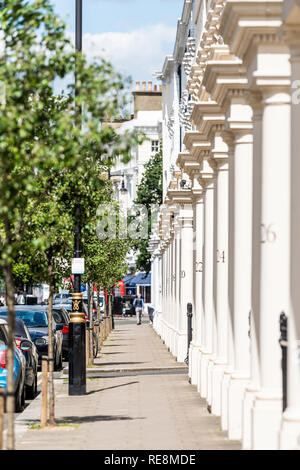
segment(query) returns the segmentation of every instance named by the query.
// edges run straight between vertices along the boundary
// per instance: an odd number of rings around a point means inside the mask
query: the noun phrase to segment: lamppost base
[[[79,323],[71,322],[69,324],[69,395],[84,395],[86,392],[86,325],[83,321]]]

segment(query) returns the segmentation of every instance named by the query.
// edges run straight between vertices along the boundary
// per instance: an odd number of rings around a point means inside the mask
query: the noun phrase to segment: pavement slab
[[[220,419],[208,413],[205,401],[201,399],[195,387],[189,384],[186,365],[177,363],[149,323],[145,322],[138,327],[132,319],[116,320],[116,328],[104,344],[98,357],[95,361],[95,367],[88,368],[87,391],[85,396],[68,396],[68,385],[66,377],[56,381],[56,398],[55,407],[57,426],[53,428],[25,430],[24,426],[34,422],[39,423],[40,406],[34,405],[21,420],[23,432],[18,434],[16,448],[21,450],[136,450],[226,450],[241,449],[240,441],[230,441],[220,429]],[[91,376],[90,370],[95,370]]]

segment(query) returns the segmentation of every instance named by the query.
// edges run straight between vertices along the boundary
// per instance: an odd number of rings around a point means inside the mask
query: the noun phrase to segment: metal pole
[[[86,330],[85,317],[83,311],[83,306],[81,288],[81,274],[74,274],[74,291],[72,295],[72,310],[69,327],[69,395],[84,395],[86,392]],[[76,0],[76,28],[75,41],[77,53],[82,51],[82,0]],[[82,258],[81,231],[79,220],[80,210],[77,206],[75,213],[77,222],[75,226],[75,246],[74,254],[75,258]],[[79,119],[82,112],[81,107],[78,107],[77,111]],[[75,81],[77,84],[76,68],[75,70]],[[74,92],[77,96],[77,85]]]
[[[282,393],[283,399],[282,401],[283,413],[287,407],[287,341],[288,323],[288,319],[284,312],[283,311],[280,315],[280,332],[281,334],[279,342],[282,350]]]
[[[192,309],[192,305],[193,304],[189,303],[187,305],[187,356],[185,360],[186,364],[190,363],[189,362],[189,352],[190,344],[192,340],[192,315],[193,317]]]

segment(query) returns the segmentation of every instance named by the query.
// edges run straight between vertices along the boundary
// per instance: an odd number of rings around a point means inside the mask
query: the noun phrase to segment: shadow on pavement
[[[112,389],[122,387],[133,384],[135,384],[139,383],[138,381],[134,381],[132,382],[131,382],[123,384],[112,386],[96,390],[92,390],[92,391],[86,393],[86,395],[91,395],[95,393],[101,392],[103,391]]]
[[[66,416],[55,420],[57,425],[62,424],[80,424],[97,422],[102,421],[123,421],[128,420],[147,419],[144,417],[138,417],[132,418],[134,417],[115,415],[116,416],[110,415],[95,415],[91,416]],[[25,420],[21,423],[23,424],[40,423],[40,419],[32,419],[28,420]],[[47,431],[47,427],[42,430]],[[57,430],[61,429],[58,426]]]
[[[141,364],[145,364],[145,362],[113,362],[97,363],[95,360],[94,365],[97,366],[102,366],[123,365],[132,365]]]
[[[106,352],[102,352],[99,354],[106,355],[121,354],[124,354],[124,352],[119,351],[117,352],[108,352],[104,353]]]

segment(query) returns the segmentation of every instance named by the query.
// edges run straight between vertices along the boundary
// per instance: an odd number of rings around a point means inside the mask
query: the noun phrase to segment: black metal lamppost
[[[72,295],[72,310],[69,327],[69,395],[84,395],[86,392],[86,327],[85,316],[83,312],[83,305],[81,289],[81,275],[84,271],[84,261],[82,257],[81,232],[79,220],[80,210],[77,206],[75,213],[77,221],[75,228],[75,243],[74,258],[72,264],[72,272],[74,275],[74,291]],[[82,0],[76,0],[76,35],[75,39],[76,49],[78,52],[82,52]],[[79,120],[83,109],[79,106],[77,110]],[[76,69],[75,71],[75,83],[76,81]],[[77,91],[77,87],[75,87],[76,93]]]

